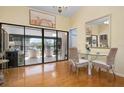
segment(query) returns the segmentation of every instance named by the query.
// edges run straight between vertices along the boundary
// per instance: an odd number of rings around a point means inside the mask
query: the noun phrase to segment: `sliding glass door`
[[[29,65],[42,63],[42,30],[41,29],[31,28],[27,28],[26,26],[25,31],[25,65]]]
[[[24,27],[18,26],[8,25],[4,25],[3,23],[2,28],[6,33],[4,36],[5,37],[7,37],[3,40],[4,44],[4,52],[9,52],[9,55],[11,55],[7,57],[10,59],[9,66],[11,67],[15,66],[13,67],[18,66],[23,66],[24,64]],[[19,55],[14,55],[15,53],[16,51],[18,54]],[[19,62],[14,62],[16,60]]]
[[[50,30],[41,28],[27,27],[23,26],[19,26],[7,24],[2,24],[1,27],[3,32],[0,34],[5,34],[2,36],[1,43],[2,43],[1,48],[2,51],[5,52],[9,51],[14,52],[18,52],[18,59],[17,66],[31,65],[36,64],[42,63],[53,62],[62,60],[66,60],[68,55],[68,36],[67,32],[62,31]]]
[[[56,60],[56,31],[52,30],[44,30],[44,63],[49,62],[57,61]]]

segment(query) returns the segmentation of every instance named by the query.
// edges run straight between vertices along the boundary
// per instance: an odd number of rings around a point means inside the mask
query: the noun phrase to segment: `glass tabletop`
[[[91,61],[98,59],[101,57],[106,58],[107,54],[103,53],[80,53],[80,58],[85,59],[87,59]]]
[[[96,53],[81,53],[79,54],[87,55],[100,56],[107,56],[107,54],[99,53],[100,54]]]

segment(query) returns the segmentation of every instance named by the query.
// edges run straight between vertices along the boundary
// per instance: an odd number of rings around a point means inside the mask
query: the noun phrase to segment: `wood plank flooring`
[[[113,79],[113,75],[105,73],[106,72],[101,72],[100,76],[97,71],[94,70],[93,73],[92,77],[87,75],[87,68],[80,69],[79,76],[78,76],[74,73],[70,73],[67,62],[65,61],[62,62],[59,62],[46,64],[38,65],[23,67],[13,68],[6,70],[4,70],[5,79],[5,83],[0,87],[105,87],[124,86],[124,78],[120,77],[117,76],[116,79],[117,80]]]

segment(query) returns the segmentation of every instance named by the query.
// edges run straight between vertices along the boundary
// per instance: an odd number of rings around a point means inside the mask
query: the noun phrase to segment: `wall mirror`
[[[100,18],[87,22],[86,23],[86,46],[93,48],[110,48],[111,37],[110,34],[110,16],[105,16]]]

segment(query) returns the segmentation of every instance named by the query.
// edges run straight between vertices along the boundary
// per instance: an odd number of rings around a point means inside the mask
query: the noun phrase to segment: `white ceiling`
[[[57,8],[56,8],[53,6],[30,6],[30,8],[38,9],[38,10],[54,13],[52,14],[57,14],[61,15],[66,16],[71,16],[75,14],[78,10],[80,7],[81,6],[68,6],[66,9],[65,8],[61,14],[59,12],[58,14]]]

